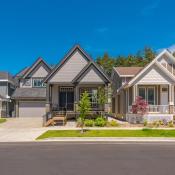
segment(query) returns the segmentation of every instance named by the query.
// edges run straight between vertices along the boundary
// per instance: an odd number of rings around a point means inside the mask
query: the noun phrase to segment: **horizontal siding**
[[[154,84],[164,84],[171,83],[170,77],[169,79],[167,76],[168,75],[164,75],[166,74],[156,66],[154,64],[154,66],[143,74],[141,79],[140,79],[138,83],[142,83],[140,84],[144,83],[149,84],[147,83]]]
[[[51,82],[71,82],[82,69],[86,66],[88,62],[87,61],[82,55],[79,51],[76,51],[69,59],[61,68],[52,78],[50,81]]]
[[[40,66],[36,72],[31,76],[34,77],[39,77],[37,78],[42,77],[46,77],[48,74],[47,70],[42,66]]]
[[[91,69],[80,82],[84,82],[82,83],[89,82],[101,82],[99,83],[103,82],[103,81],[99,75],[92,69]]]

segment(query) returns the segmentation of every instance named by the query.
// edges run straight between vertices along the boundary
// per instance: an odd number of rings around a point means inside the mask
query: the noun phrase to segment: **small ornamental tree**
[[[89,95],[86,91],[81,95],[81,100],[79,101],[78,108],[80,113],[79,117],[81,122],[81,133],[83,133],[83,130],[85,118],[91,109],[91,105]]]
[[[146,113],[147,112],[147,108],[148,104],[147,101],[142,98],[143,97],[137,96],[136,99],[135,103],[132,105],[132,112],[135,114],[141,113],[142,115]]]

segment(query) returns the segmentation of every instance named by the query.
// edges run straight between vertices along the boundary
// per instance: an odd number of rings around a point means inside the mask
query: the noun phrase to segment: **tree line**
[[[96,60],[97,64],[99,64],[105,71],[108,75],[111,75],[112,68],[115,67],[121,66],[124,67],[130,67],[134,66],[143,67],[153,60],[155,58],[156,54],[156,53],[153,49],[149,47],[145,47],[144,49],[139,51],[135,54],[130,54],[126,56],[122,56],[120,55],[116,57],[110,57],[108,53],[105,53],[102,57],[98,57]]]

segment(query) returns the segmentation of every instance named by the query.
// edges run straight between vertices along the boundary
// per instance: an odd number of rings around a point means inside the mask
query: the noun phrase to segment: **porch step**
[[[54,126],[56,124],[61,124],[65,125],[66,123],[66,116],[62,115],[56,115],[56,116],[48,120],[45,125],[46,127],[51,125]]]

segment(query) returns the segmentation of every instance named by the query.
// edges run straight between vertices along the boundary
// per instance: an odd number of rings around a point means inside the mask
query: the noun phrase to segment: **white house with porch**
[[[169,120],[173,119],[175,100],[175,87],[174,89],[175,83],[175,58],[168,50],[164,50],[151,62],[145,67],[116,67],[113,69],[112,76],[114,93],[113,94],[113,111],[117,114],[122,114],[127,117],[132,113],[132,106],[135,101],[137,96],[141,96],[147,101],[148,105],[147,114],[146,112],[145,117],[149,120],[159,120],[164,118]]]

